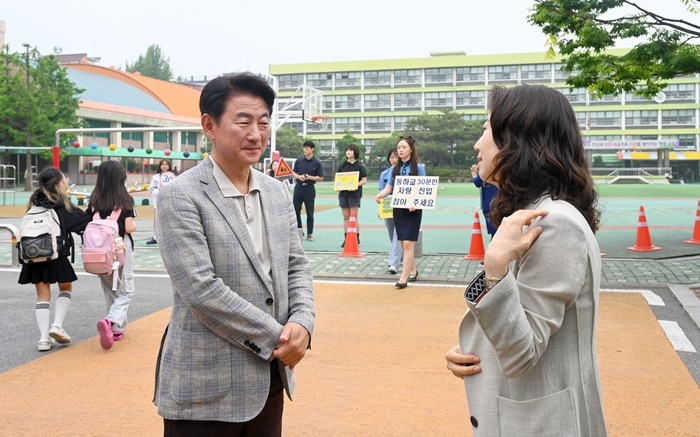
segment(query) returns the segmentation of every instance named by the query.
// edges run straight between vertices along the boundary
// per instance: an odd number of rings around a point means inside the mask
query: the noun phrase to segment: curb
[[[698,328],[700,328],[700,300],[687,286],[678,284],[666,284],[686,312],[690,317]]]

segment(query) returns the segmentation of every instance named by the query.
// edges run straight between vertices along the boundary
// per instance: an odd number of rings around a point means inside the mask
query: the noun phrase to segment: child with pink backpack
[[[86,211],[93,219],[83,235],[83,261],[85,270],[99,275],[107,307],[107,316],[96,323],[101,345],[104,349],[110,349],[114,342],[123,338],[127,323],[127,313],[134,291],[133,256],[133,240],[131,235],[136,229],[133,219],[136,215],[134,201],[125,188],[126,172],[123,166],[117,161],[105,161],[99,167],[96,185],[90,197],[90,203]]]

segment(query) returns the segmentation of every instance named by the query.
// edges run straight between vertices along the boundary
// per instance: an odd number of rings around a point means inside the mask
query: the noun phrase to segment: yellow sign
[[[353,172],[336,173],[335,177],[334,188],[335,191],[353,190],[353,191],[358,189],[359,177],[359,171]]]
[[[393,218],[393,209],[391,205],[391,196],[386,196],[388,197],[383,198],[381,203],[379,205],[379,219]]]

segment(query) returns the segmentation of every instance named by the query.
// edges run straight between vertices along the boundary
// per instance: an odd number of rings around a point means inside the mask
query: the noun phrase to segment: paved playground
[[[312,349],[298,367],[295,401],[285,403],[284,436],[471,436],[471,429],[463,384],[445,369],[444,352],[457,342],[457,327],[466,308],[462,295],[463,287],[428,287],[420,285],[401,291],[389,285],[316,282],[315,289],[318,318]],[[103,351],[95,337],[64,347],[0,374],[0,415],[3,419],[0,436],[162,436],[162,422],[152,401],[155,362],[161,335],[170,313],[166,308],[130,323],[128,336],[111,350]],[[605,293],[601,294],[598,347],[606,419],[610,437],[666,436],[670,437],[697,436],[700,425],[700,390],[666,337],[645,299],[638,293]],[[70,317],[76,324],[81,316],[73,312]]]
[[[339,257],[341,215],[332,192],[318,196],[316,241],[303,241],[314,273],[318,316],[313,348],[299,367],[295,400],[285,404],[284,435],[289,436],[454,436],[472,435],[463,384],[445,369],[444,354],[457,341],[457,327],[466,307],[462,297],[463,288],[480,269],[477,262],[464,260],[472,234],[471,221],[479,203],[475,196],[439,198],[439,209],[424,216],[423,255],[416,260],[421,280],[404,291],[393,288],[396,277],[387,273],[388,236],[370,197],[361,211],[362,258]],[[700,327],[700,300],[689,290],[700,286],[700,246],[682,245],[690,236],[697,199],[675,197],[667,199],[604,199],[604,224],[597,237],[608,258],[604,258],[598,344],[606,417],[610,436],[698,436],[700,427],[700,389],[662,329],[643,293],[611,293],[607,289],[634,289],[683,284],[666,298],[680,303],[696,325]],[[103,352],[92,332],[68,347],[56,349],[0,374],[0,399],[12,399],[0,404],[0,436],[101,436],[122,435],[149,436],[162,434],[161,420],[151,402],[156,353],[170,310],[155,308],[130,324],[130,333],[115,349]],[[138,206],[135,260],[138,292],[159,294],[166,301],[170,292],[158,248],[144,244],[152,233],[152,207]],[[633,245],[639,202],[644,203],[655,244],[665,247],[651,257],[624,249]],[[0,207],[0,223],[18,223],[23,208]],[[11,262],[7,233],[0,235],[0,266],[7,269]],[[139,289],[140,276],[162,277],[162,285]],[[33,292],[9,294],[27,301],[27,308],[32,308]],[[112,400],[107,408],[99,408],[106,393]],[[657,214],[669,223],[656,230]],[[78,323],[81,312],[69,316]],[[93,278],[80,277],[81,286]],[[81,264],[78,252],[75,263],[79,270]]]

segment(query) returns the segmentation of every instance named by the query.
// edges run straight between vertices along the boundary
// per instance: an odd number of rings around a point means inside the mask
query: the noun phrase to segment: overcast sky
[[[545,50],[546,36],[526,22],[527,10],[534,2],[530,0],[358,0],[346,1],[324,0],[269,0],[265,1],[211,0],[201,2],[177,0],[125,0],[106,2],[94,0],[26,1],[0,0],[0,20],[6,22],[5,42],[14,51],[21,51],[23,42],[38,47],[41,53],[50,54],[56,46],[62,48],[63,54],[82,53],[101,58],[100,65],[124,68],[126,61],[132,62],[152,44],[158,44],[169,58],[175,76],[211,76],[226,72],[245,70],[268,74],[270,64],[428,57],[433,51],[463,51],[468,54],[491,54],[537,52]],[[699,23],[700,16],[687,13],[680,0],[638,0],[637,4],[649,6],[653,11]]]

